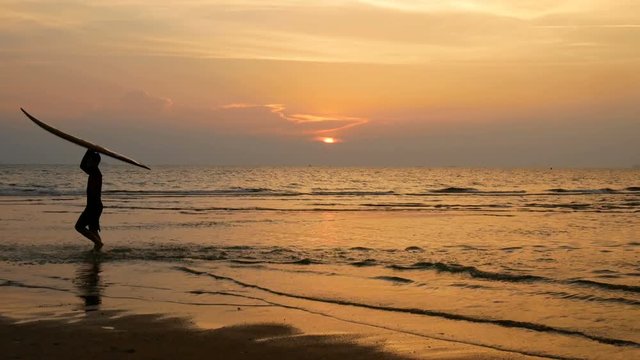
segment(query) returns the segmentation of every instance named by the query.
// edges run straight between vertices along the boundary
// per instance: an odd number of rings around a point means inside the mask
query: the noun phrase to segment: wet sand
[[[303,335],[291,327],[279,324],[258,324],[233,326],[210,330],[193,329],[186,320],[148,315],[131,315],[119,318],[100,316],[69,324],[59,320],[38,321],[21,324],[13,324],[4,318],[0,323],[0,345],[4,359],[115,359],[119,358],[136,359],[198,359],[207,358],[238,359],[298,359],[303,352],[306,359],[406,359],[408,358],[383,351],[380,346],[356,344],[353,335]]]
[[[62,292],[56,296],[46,289],[30,288],[5,288],[1,290],[4,299],[0,319],[0,345],[2,359],[199,359],[213,357],[223,359],[475,359],[531,359],[538,358],[478,346],[411,335],[336,320],[287,308],[239,306],[231,304],[209,307],[189,317],[181,304],[146,303],[142,308],[134,299],[118,299],[81,297]],[[113,310],[114,307],[128,308],[132,310]]]

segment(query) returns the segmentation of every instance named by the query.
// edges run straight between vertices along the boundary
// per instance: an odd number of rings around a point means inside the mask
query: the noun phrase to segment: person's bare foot
[[[90,230],[91,240],[94,244],[94,251],[100,251],[100,250],[103,246],[100,235],[99,235],[98,231],[92,230]]]

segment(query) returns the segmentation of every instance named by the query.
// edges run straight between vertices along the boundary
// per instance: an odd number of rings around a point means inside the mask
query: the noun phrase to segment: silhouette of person
[[[79,266],[76,271],[76,277],[74,282],[79,292],[78,297],[82,299],[84,303],[84,308],[85,312],[90,312],[99,310],[101,303],[101,294],[103,286],[100,279],[101,267],[101,255],[97,253],[88,253],[84,260]]]
[[[76,222],[75,229],[81,234],[94,243],[94,250],[100,250],[103,245],[99,232],[100,228],[99,220],[103,209],[103,206],[101,201],[102,175],[98,167],[100,160],[100,155],[96,152],[88,149],[81,162],[80,167],[83,171],[89,175],[87,186],[87,202],[84,210]]]

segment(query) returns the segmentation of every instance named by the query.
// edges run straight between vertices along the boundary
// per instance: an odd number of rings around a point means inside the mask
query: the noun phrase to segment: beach
[[[118,311],[98,311],[81,317],[71,311],[58,319],[41,319],[16,323],[15,319],[0,319],[0,330],[3,359],[66,359],[70,357],[84,359],[111,359],[115,358],[140,359],[167,359],[171,358],[198,359],[212,357],[230,359],[297,359],[301,357],[312,359],[413,359],[417,358],[438,359],[523,359],[536,358],[464,344],[409,335],[401,336],[393,332],[353,324],[347,326],[341,321],[328,321],[319,316],[312,316],[285,309],[256,310],[250,307],[240,306],[235,310],[230,304],[226,309],[208,310],[212,323],[199,327],[186,317],[175,317],[181,310],[169,307],[158,307],[159,315],[126,315]]]
[[[257,359],[640,360],[640,17],[640,1],[570,0],[551,1],[463,0],[299,0],[95,1],[8,0],[0,6],[0,358],[9,359]]]
[[[132,176],[127,167],[105,165],[104,173],[102,232],[105,248],[98,254],[72,228],[84,205],[82,175],[72,166],[3,166],[0,175],[0,344],[7,358],[202,358],[214,354],[219,358],[490,359],[629,359],[640,355],[639,314],[640,204],[637,170],[517,170],[461,169],[159,167],[151,174]]]

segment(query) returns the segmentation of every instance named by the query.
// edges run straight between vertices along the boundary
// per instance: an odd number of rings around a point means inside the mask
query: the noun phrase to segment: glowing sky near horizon
[[[640,164],[640,42],[640,2],[592,0],[449,0],[433,1],[399,0],[173,1],[169,0],[67,1],[0,1],[0,162],[71,162],[76,150],[33,130],[18,111],[21,106],[54,125],[153,163],[272,164],[524,166],[628,166]],[[322,146],[324,137],[337,139],[331,146]]]

